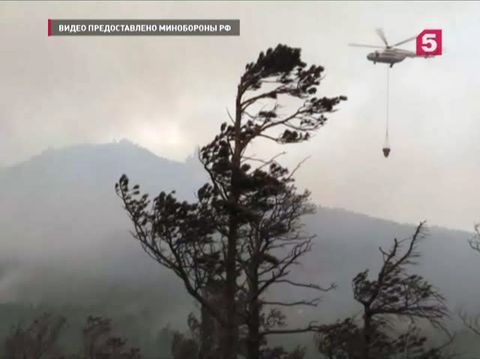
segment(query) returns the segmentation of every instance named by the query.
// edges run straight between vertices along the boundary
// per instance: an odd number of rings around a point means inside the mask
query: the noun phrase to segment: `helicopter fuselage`
[[[390,49],[388,48],[382,51],[376,51],[368,54],[366,58],[374,63],[386,63],[392,66],[396,63],[403,61],[406,57],[416,57],[415,53],[411,51],[399,49]]]

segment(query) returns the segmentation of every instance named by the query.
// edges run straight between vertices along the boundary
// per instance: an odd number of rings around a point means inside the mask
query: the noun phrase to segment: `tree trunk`
[[[254,301],[251,305],[249,316],[248,330],[247,347],[248,359],[260,359],[260,348],[261,344],[260,329],[260,306],[258,300],[254,300]]]
[[[237,180],[240,172],[242,149],[241,138],[241,122],[242,118],[241,103],[241,88],[239,84],[236,100],[234,152],[232,156],[232,169],[230,182],[231,186],[230,195],[229,199],[231,208],[229,223],[229,231],[227,245],[227,253],[225,261],[226,271],[225,296],[225,329],[220,343],[222,359],[236,359],[237,344],[238,340],[237,329],[236,296],[237,287],[236,283],[237,277],[236,265],[237,253],[238,229],[239,225],[238,214],[237,206],[238,208],[240,197],[240,190]]]
[[[225,311],[225,326],[220,343],[221,359],[236,359],[237,334],[236,295],[237,288],[236,283],[237,276],[236,269],[237,245],[237,239],[238,223],[235,212],[234,214],[232,210],[230,217],[230,223],[228,243],[226,262],[226,278],[224,299]]]
[[[261,304],[258,296],[259,286],[259,279],[258,274],[259,270],[258,259],[258,253],[259,249],[257,243],[254,243],[254,250],[248,270],[248,278],[249,294],[247,310],[248,310],[248,318],[247,351],[247,359],[259,359],[260,357],[261,338],[260,333],[260,324]]]
[[[215,336],[217,333],[217,323],[215,319],[205,307],[206,306],[202,306],[201,309],[200,337],[199,359],[212,359],[216,348]],[[208,283],[205,292],[205,296],[211,305],[215,305],[215,300],[219,301],[215,296],[219,294],[215,292],[215,289],[210,287]]]
[[[261,342],[258,328],[258,324],[254,323],[248,327],[249,330],[247,348],[248,359],[259,359],[260,357],[260,350]]]
[[[364,315],[363,340],[363,355],[362,359],[370,359],[371,334],[372,327],[371,326],[371,317],[367,307],[364,311]]]
[[[236,313],[236,305],[235,301],[236,287],[236,234],[231,236],[233,240],[229,238],[228,245],[226,267],[226,278],[224,299],[225,311],[225,326],[223,329],[220,340],[220,345],[221,359],[236,359],[236,353],[237,332]],[[231,249],[235,246],[235,250]]]

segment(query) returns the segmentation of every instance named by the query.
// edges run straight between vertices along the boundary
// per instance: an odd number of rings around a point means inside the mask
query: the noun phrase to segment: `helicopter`
[[[350,43],[349,46],[358,47],[370,48],[383,49],[380,51],[375,51],[367,55],[367,59],[375,64],[377,63],[385,63],[390,65],[391,68],[393,65],[402,61],[407,57],[411,58],[418,57],[428,57],[426,56],[421,56],[412,51],[396,48],[399,46],[416,39],[416,36],[407,39],[394,44],[390,45],[387,40],[384,31],[381,29],[377,29],[376,32],[381,39],[385,46],[369,45]]]

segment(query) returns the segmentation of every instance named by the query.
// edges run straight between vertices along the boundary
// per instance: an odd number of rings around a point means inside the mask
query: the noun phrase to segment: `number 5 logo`
[[[416,54],[420,56],[434,56],[442,54],[442,30],[438,29],[426,29],[419,34],[416,39]]]

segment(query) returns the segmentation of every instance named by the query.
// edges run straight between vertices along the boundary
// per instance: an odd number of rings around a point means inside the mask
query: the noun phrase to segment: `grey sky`
[[[426,219],[432,224],[471,230],[473,222],[480,221],[480,194],[478,186],[480,175],[480,105],[477,92],[480,82],[477,65],[480,57],[478,42],[480,4],[471,2],[350,2],[240,2],[236,3],[204,2],[103,2],[44,2],[0,3],[0,165],[8,165],[28,158],[47,148],[87,142],[98,143],[126,137],[165,157],[181,160],[192,154],[196,146],[206,143],[215,134],[220,122],[226,119],[226,107],[231,108],[237,81],[246,62],[256,59],[258,52],[280,42],[302,48],[305,61],[326,66],[326,78],[321,88],[326,95],[347,95],[349,99],[309,144],[289,148],[285,161],[292,164],[310,155],[310,159],[298,174],[300,184],[311,189],[315,201],[326,206],[337,206],[381,217],[410,222]],[[47,38],[47,18],[240,18],[241,37],[133,37]],[[381,154],[384,132],[386,67],[367,62],[365,50],[346,46],[348,42],[380,43],[373,30],[383,26],[391,43],[415,35],[425,28],[443,28],[445,55],[434,59],[408,59],[394,67],[391,73],[391,157],[386,161]],[[404,46],[413,50],[414,43]],[[271,151],[262,147],[258,151]]]

